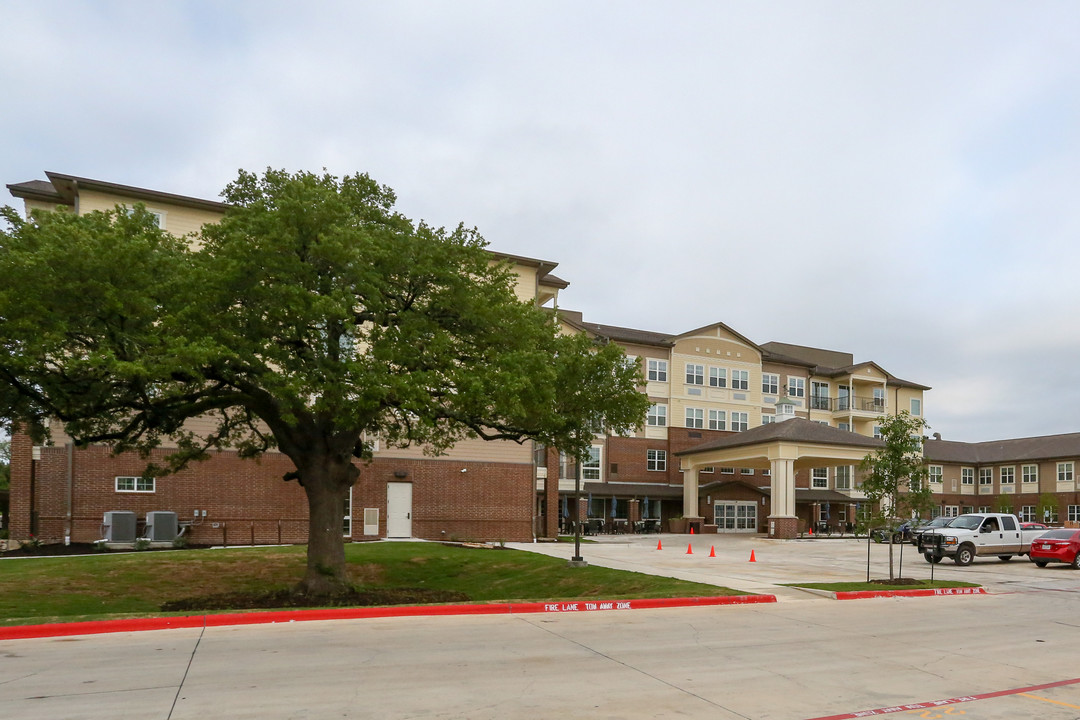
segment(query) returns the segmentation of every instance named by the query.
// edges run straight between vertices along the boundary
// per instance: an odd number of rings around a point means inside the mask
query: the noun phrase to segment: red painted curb
[[[618,600],[585,600],[538,603],[502,603],[418,606],[394,606],[371,608],[337,608],[182,616],[125,619],[0,627],[0,640],[25,639],[137,631],[313,621],[394,617],[581,612],[768,603],[776,602],[775,595],[750,595],[746,596],[728,596]]]
[[[984,587],[959,587],[957,588],[929,588],[905,590],[859,591],[838,591],[834,594],[837,600],[867,599],[872,598],[907,597],[947,596],[964,595],[988,594]]]

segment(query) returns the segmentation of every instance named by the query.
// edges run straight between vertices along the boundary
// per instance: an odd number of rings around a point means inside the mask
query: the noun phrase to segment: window
[[[850,490],[852,486],[852,466],[837,466],[835,470],[835,482],[837,490]]]
[[[730,429],[734,431],[744,431],[748,429],[748,412],[731,412],[731,425]]]
[[[749,386],[749,372],[745,370],[733,370],[731,374],[731,385],[732,389],[741,390],[748,390]]]
[[[704,466],[699,469],[699,474],[712,474],[715,472],[715,468],[712,466]]]
[[[952,505],[948,505],[943,507],[943,517],[957,517],[959,513],[958,510],[958,506]]]
[[[873,437],[876,439],[881,439],[883,438],[881,426],[879,425],[873,425]]]
[[[666,471],[666,450],[651,450],[647,450],[647,471]]]
[[[115,479],[115,488],[116,492],[128,492],[151,493],[155,493],[155,478],[150,477],[117,476]]]
[[[943,467],[939,465],[930,465],[928,468],[928,479],[931,484],[943,484]]]
[[[690,428],[703,429],[704,425],[704,410],[697,408],[686,408],[685,413],[685,427]]]
[[[1062,462],[1057,464],[1057,479],[1058,483],[1072,483],[1074,480],[1074,466],[1073,462]]]
[[[735,470],[733,467],[721,467],[721,474],[734,474]]]
[[[1038,465],[1022,465],[1022,482],[1025,484],[1038,484]]]
[[[973,506],[962,506],[961,509],[961,513],[964,514],[970,514],[974,512],[974,510]]]
[[[979,486],[992,486],[993,482],[993,472],[992,468],[980,468],[979,473]]]
[[[1035,505],[1025,505],[1021,507],[1019,517],[1022,522],[1031,522],[1035,520]]]
[[[917,398],[911,398],[910,403],[910,414],[917,417],[921,415],[921,400]]]
[[[813,381],[811,384],[811,394],[810,407],[813,409],[826,410],[830,409],[829,397],[830,387],[828,383]]]
[[[961,469],[961,484],[965,486],[974,486],[974,469],[972,468],[965,467]]]
[[[726,412],[721,410],[709,410],[709,430],[726,430]]]
[[[745,475],[753,475],[754,473],[754,469],[752,468],[740,468],[740,474]]]
[[[668,365],[666,360],[648,359],[648,366],[647,379],[650,381],[663,382],[667,382],[667,369]]]
[[[978,511],[980,513],[989,513],[990,511],[990,507],[988,506],[979,506]]]
[[[1080,522],[1080,505],[1068,505],[1067,508],[1067,518],[1069,522]]]
[[[766,373],[762,375],[762,391],[764,394],[777,395],[779,392],[779,375],[775,374]]]
[[[352,533],[352,517],[351,513],[352,499],[352,487],[350,487],[347,495],[344,500],[343,527],[343,537],[351,537]]]
[[[156,224],[159,229],[165,229],[165,213],[161,211],[151,210],[147,209],[148,214],[153,218]],[[128,215],[132,215],[134,212],[134,208],[128,207],[126,211]]]
[[[875,387],[873,390],[873,405],[875,410],[884,410],[885,406],[885,388]]]
[[[657,427],[665,427],[667,424],[667,404],[653,404],[648,411],[647,420],[647,425]]]
[[[999,473],[1000,483],[1003,485],[1015,485],[1015,467],[1003,467],[999,468]]]
[[[704,385],[704,366],[699,364],[688,364],[686,366],[686,384],[699,385]]]
[[[828,468],[812,468],[811,485],[814,488],[828,488]]]
[[[727,371],[725,368],[713,367],[709,367],[709,383],[710,387],[721,388],[727,387]]]
[[[597,446],[592,446],[589,451],[589,457],[582,465],[582,478],[585,480],[599,480],[601,473],[600,458],[601,452],[601,448]]]
[[[761,418],[761,423],[762,425],[776,422],[776,418],[775,414],[771,413],[764,413],[763,411]]]
[[[849,432],[851,431],[851,427],[850,423],[840,422],[838,425],[838,429]]]
[[[805,379],[798,377],[788,376],[788,388],[787,390],[789,397],[805,397]]]

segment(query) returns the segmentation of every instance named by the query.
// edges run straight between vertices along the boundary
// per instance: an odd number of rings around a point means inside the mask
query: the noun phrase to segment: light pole
[[[583,462],[578,457],[575,475],[575,545],[574,556],[567,563],[568,567],[587,567],[588,563],[583,558],[580,553],[581,525],[580,511],[581,505],[581,485],[583,469]]]

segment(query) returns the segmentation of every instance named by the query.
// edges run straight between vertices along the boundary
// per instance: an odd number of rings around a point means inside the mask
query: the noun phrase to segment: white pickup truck
[[[988,513],[975,513],[958,516],[946,527],[925,532],[920,538],[919,549],[928,563],[938,563],[944,557],[951,557],[957,565],[968,566],[977,556],[995,556],[1006,562],[1013,557],[1026,555],[1030,549],[1032,540],[1044,533],[1045,529],[1022,530],[1017,516],[1010,514]]]

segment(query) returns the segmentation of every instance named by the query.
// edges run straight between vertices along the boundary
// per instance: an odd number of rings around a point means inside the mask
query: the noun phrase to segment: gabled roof
[[[703,331],[715,328],[721,328],[727,332],[740,340],[752,348],[761,352],[761,348],[751,340],[724,323],[722,322],[717,322],[704,326],[672,336],[675,340],[700,334]]]
[[[973,443],[932,439],[924,442],[924,456],[929,461],[963,463],[974,465],[1029,461],[1049,460],[1080,457],[1080,432],[1055,435]]]
[[[821,424],[802,418],[794,418],[785,421],[765,424],[711,441],[674,453],[675,456],[689,455],[711,450],[740,447],[777,441],[787,441],[807,444],[836,445],[872,449],[883,447],[885,443],[881,440]]]
[[[222,213],[229,207],[225,203],[114,183],[53,172],[46,172],[49,182],[37,180],[6,185],[12,195],[19,198],[31,199],[70,205],[74,205],[79,188],[120,195],[142,201],[159,202]]]

